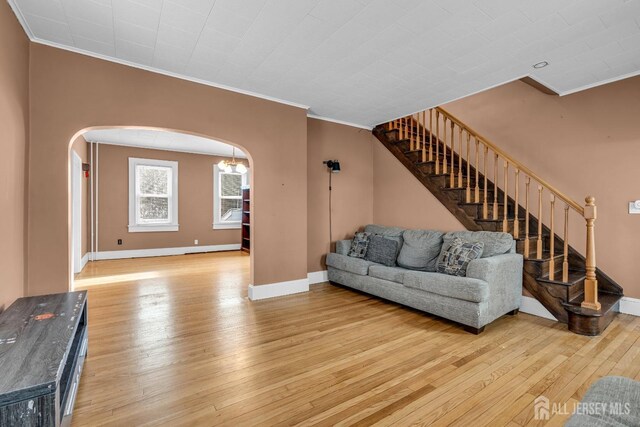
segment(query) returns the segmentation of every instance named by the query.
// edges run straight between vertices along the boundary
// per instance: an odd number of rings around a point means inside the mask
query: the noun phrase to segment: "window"
[[[167,161],[147,159],[129,158],[129,232],[178,231],[178,163],[173,161]]]
[[[218,165],[214,165],[213,183],[214,193],[214,218],[213,229],[226,229],[241,228],[242,208],[242,186],[247,186],[249,173],[242,174],[233,172],[229,173],[225,172],[218,167]]]

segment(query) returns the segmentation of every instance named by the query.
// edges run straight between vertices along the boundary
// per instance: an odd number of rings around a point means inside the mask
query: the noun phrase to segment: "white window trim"
[[[213,219],[214,217],[213,225],[213,229],[240,229],[242,225],[242,221],[226,222],[222,222],[220,219],[220,214],[218,204],[219,204],[220,182],[219,176],[222,171],[220,169],[217,164],[214,164],[213,169]],[[248,185],[249,181],[249,175],[250,171],[249,170],[244,174],[242,176],[242,187]]]
[[[178,214],[178,162],[152,159],[129,158],[129,217],[128,232],[172,232],[179,231]],[[170,213],[172,221],[166,224],[138,224],[136,218],[136,191],[135,175],[137,165],[169,167],[172,168],[172,195],[170,201]]]

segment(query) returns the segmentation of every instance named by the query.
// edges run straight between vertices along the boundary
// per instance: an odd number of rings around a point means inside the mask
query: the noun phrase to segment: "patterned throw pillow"
[[[388,266],[395,266],[398,253],[398,241],[378,235],[372,235],[370,240],[365,259],[369,261]]]
[[[437,263],[436,272],[457,276],[466,276],[466,272],[469,262],[473,260],[481,257],[484,247],[484,242],[465,242],[459,238],[455,238],[448,244],[444,244]]]
[[[356,232],[352,240],[350,250],[347,256],[359,258],[364,258],[366,255],[370,239],[371,233],[365,232]]]

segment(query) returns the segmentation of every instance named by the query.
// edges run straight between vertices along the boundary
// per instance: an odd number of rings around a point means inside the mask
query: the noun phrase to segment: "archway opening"
[[[83,129],[75,134],[69,143],[68,175],[69,179],[68,228],[69,278],[70,290],[107,285],[112,288],[116,286],[142,285],[140,292],[168,289],[173,286],[189,287],[192,293],[207,288],[210,296],[226,301],[245,297],[253,276],[251,243],[253,234],[251,227],[253,212],[250,194],[252,186],[253,163],[248,152],[237,144],[194,133],[171,129],[134,126],[102,126]]]

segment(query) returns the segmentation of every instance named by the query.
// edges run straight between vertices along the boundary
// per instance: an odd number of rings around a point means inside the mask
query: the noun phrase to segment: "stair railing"
[[[548,259],[548,280],[556,281],[555,221],[557,200],[564,203],[564,216],[561,281],[569,282],[569,214],[570,210],[586,221],[586,243],[584,297],[582,307],[594,310],[600,310],[597,287],[594,227],[596,216],[595,198],[591,196],[586,197],[584,207],[566,195],[494,144],[441,107],[437,107],[386,123],[387,130],[398,129],[400,140],[409,140],[410,150],[418,152],[422,162],[434,162],[435,175],[444,175],[449,187],[465,189],[465,202],[482,205],[482,219],[498,221],[502,213],[502,231],[511,233],[515,239],[520,239],[521,231],[524,231],[524,257],[528,259]],[[543,248],[543,195],[545,191],[549,194],[549,251],[545,254]],[[508,214],[509,198],[509,182],[511,169],[514,175],[513,194],[514,218],[510,219]],[[530,195],[531,181],[537,182],[537,212],[530,212]],[[524,230],[520,230],[522,222],[519,211],[521,174],[524,178]],[[503,198],[501,207],[498,199],[499,165],[501,161],[503,168]],[[493,200],[490,200],[488,176],[492,173],[487,166],[490,161],[493,166]],[[537,235],[532,236],[530,232],[530,214],[537,218]],[[536,244],[535,253],[531,258],[531,245],[533,239]],[[484,183],[481,187],[480,171],[482,171]],[[475,178],[471,172],[472,165],[475,169]]]

